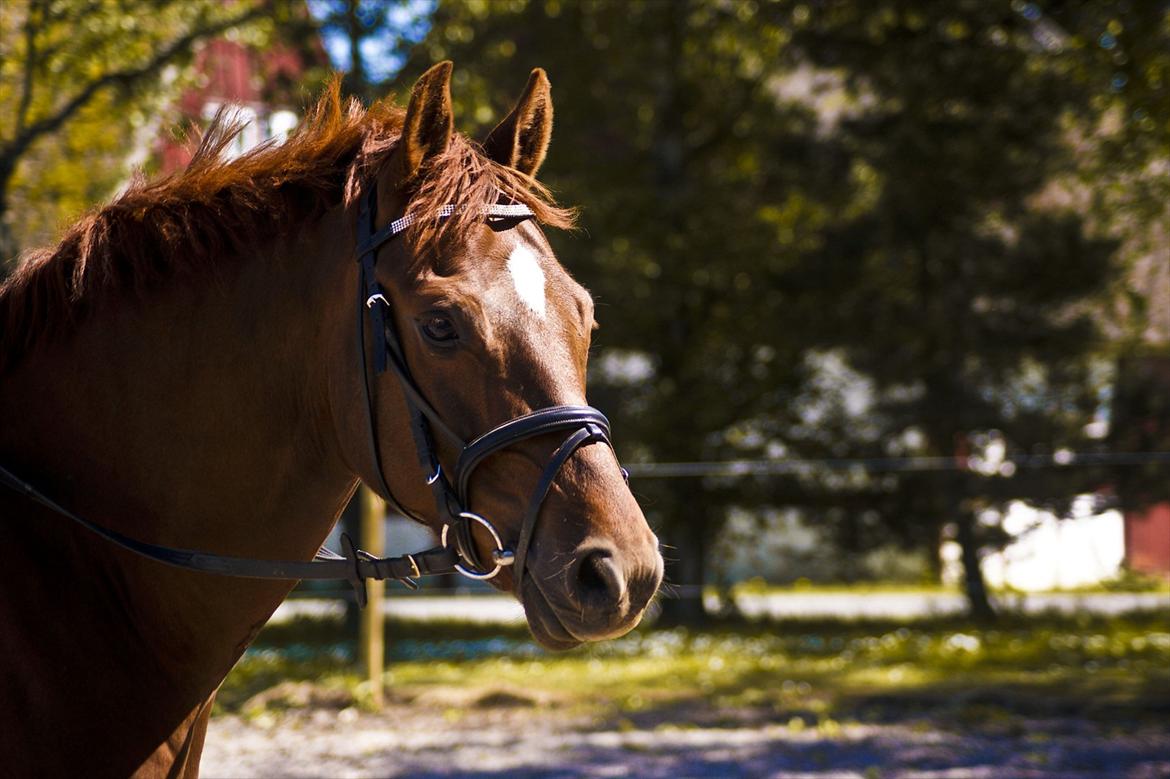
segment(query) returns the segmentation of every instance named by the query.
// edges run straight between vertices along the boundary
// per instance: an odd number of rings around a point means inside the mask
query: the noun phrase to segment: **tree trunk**
[[[7,276],[15,267],[15,262],[21,248],[18,243],[14,232],[9,224],[8,201],[9,186],[13,177],[15,167],[12,161],[6,159],[0,162],[0,280]]]
[[[366,36],[363,26],[358,14],[358,0],[348,0],[345,15],[345,24],[351,58],[350,68],[344,79],[351,93],[357,96],[364,102],[369,102],[371,89],[366,73],[364,59],[361,50],[361,45]]]
[[[666,550],[666,581],[660,623],[667,625],[695,625],[707,622],[708,616],[703,601],[702,591],[706,573],[706,523],[701,515],[675,524],[669,537],[670,546]]]
[[[16,267],[16,259],[20,252],[20,247],[12,230],[4,214],[0,211],[0,280],[4,279]]]
[[[944,540],[943,527],[941,525],[932,528],[929,534],[930,542],[927,549],[926,562],[928,579],[931,584],[938,585],[943,581],[943,559],[941,553],[942,545]]]
[[[954,514],[957,525],[957,540],[961,548],[961,560],[963,568],[964,591],[968,601],[968,608],[971,618],[979,622],[991,622],[995,620],[996,613],[990,601],[980,564],[979,545],[976,538],[975,527],[976,518],[970,511],[960,510]]]

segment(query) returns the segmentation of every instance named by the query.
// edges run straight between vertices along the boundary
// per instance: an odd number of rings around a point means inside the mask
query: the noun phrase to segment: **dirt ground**
[[[471,701],[399,701],[380,714],[321,706],[263,714],[251,720],[228,714],[212,719],[203,758],[204,777],[663,777],[769,777],[792,779],[1066,779],[1113,777],[1140,779],[1170,776],[1170,725],[1112,725],[1075,718],[1024,720],[967,730],[910,719],[888,724],[836,724],[807,727],[798,722],[776,722],[749,710],[722,713],[716,719],[701,711],[690,720],[684,710],[635,719],[574,716],[517,694],[499,693]]]

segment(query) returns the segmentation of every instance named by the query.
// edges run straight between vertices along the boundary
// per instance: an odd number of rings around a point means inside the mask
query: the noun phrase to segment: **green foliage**
[[[1107,346],[1099,315],[1123,277],[1106,219],[1053,190],[1088,169],[1076,143],[1109,124],[1144,150],[1124,164],[1135,173],[1157,160],[1163,108],[1165,13],[1131,10],[1110,14],[1110,3],[1062,4],[1052,18],[1036,4],[836,3],[565,3],[516,0],[508,3],[444,2],[404,73],[403,84],[438,58],[470,64],[456,70],[453,93],[463,126],[487,130],[533,65],[549,70],[558,111],[554,142],[543,176],[568,201],[583,204],[584,236],[554,239],[560,258],[594,291],[602,306],[590,393],[613,415],[626,458],[677,461],[749,456],[849,457],[951,456],[989,433],[1015,454],[1094,446],[1083,431],[1101,402],[1108,379],[1097,358]],[[1049,468],[999,477],[817,473],[765,482],[721,480],[638,483],[645,504],[681,558],[669,575],[685,585],[704,581],[703,557],[731,505],[799,506],[848,553],[880,540],[931,549],[947,522],[958,521],[970,562],[1004,535],[975,522],[1021,497],[1059,509],[1070,496],[1099,482],[1100,474]],[[862,405],[824,372],[833,367],[868,396]],[[1124,65],[1131,81],[1124,90],[1102,75]],[[1093,47],[1100,24],[1115,43]]]
[[[1103,385],[1093,368],[1104,338],[1098,328],[1101,294],[1117,281],[1116,242],[1090,232],[1084,216],[1045,196],[1045,185],[1076,166],[1065,123],[1089,99],[1060,52],[1036,46],[1034,21],[991,5],[834,4],[823,12],[804,16],[794,7],[793,60],[841,69],[858,108],[842,120],[838,132],[856,162],[873,178],[876,193],[865,210],[826,227],[815,298],[837,301],[821,330],[821,345],[843,353],[850,367],[873,381],[876,398],[863,428],[854,428],[832,442],[856,455],[966,456],[978,453],[977,435],[988,430],[1013,453],[1032,453],[1062,446],[1080,450],[1094,445],[1082,432],[1101,401]],[[957,521],[975,601],[982,600],[975,546],[1004,539],[973,519],[1002,511],[1012,498],[1054,504],[1094,485],[1094,473],[1050,469],[982,476],[975,474],[889,476],[870,494],[866,508],[829,518],[837,534],[860,546],[891,533],[909,543],[935,543],[941,523]]]
[[[553,143],[542,176],[567,202],[582,204],[582,235],[553,237],[561,260],[596,294],[601,325],[591,381],[591,398],[613,415],[623,456],[643,460],[715,460],[735,452],[735,425],[792,423],[784,411],[802,377],[802,320],[810,314],[788,291],[799,278],[801,253],[818,244],[818,232],[837,212],[854,208],[847,158],[817,132],[818,118],[808,106],[777,99],[774,64],[788,37],[782,25],[771,24],[735,3],[445,3],[436,10],[432,30],[408,65],[403,83],[432,61],[446,56],[475,67],[457,68],[452,91],[462,124],[484,132],[501,116],[533,65],[546,68],[552,78],[557,117]],[[703,581],[702,551],[719,527],[731,490],[713,496],[702,484],[637,484],[649,511],[684,558],[670,577],[688,584]]]
[[[134,136],[136,129],[148,125],[145,115],[134,112],[126,115],[113,109],[113,96],[99,96],[86,108],[79,110],[73,121],[54,138],[32,146],[23,157],[12,178],[6,215],[12,227],[17,247],[31,248],[48,244],[70,223],[95,204],[111,196],[127,176],[125,138]]]
[[[21,249],[49,241],[59,228],[95,202],[108,196],[126,179],[131,165],[142,163],[160,128],[159,113],[190,77],[182,67],[189,63],[196,42],[223,33],[261,45],[271,33],[274,24],[289,22],[289,4],[210,0],[191,1],[103,0],[30,0],[0,4],[0,237],[0,260],[9,260]]]
[[[1063,71],[1083,89],[1087,97],[1080,106],[1076,116],[1093,135],[1078,138],[1081,178],[1094,192],[1094,210],[1099,217],[1130,234],[1148,229],[1143,220],[1165,217],[1170,195],[1170,179],[1165,168],[1170,150],[1170,11],[1163,3],[1098,2],[1052,3],[1025,11],[1053,36],[1049,46],[1059,49]]]

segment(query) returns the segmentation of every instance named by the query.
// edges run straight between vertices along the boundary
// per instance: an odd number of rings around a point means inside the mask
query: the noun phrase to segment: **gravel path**
[[[1070,779],[1105,777],[1149,779],[1170,777],[1170,727],[1106,734],[1100,725],[1074,719],[1032,721],[1010,733],[944,732],[921,723],[892,725],[856,725],[801,729],[774,722],[748,721],[721,727],[681,727],[675,722],[645,727],[623,720],[603,724],[563,715],[546,707],[518,706],[505,698],[500,705],[480,701],[466,708],[406,704],[382,714],[359,713],[356,709],[296,710],[246,721],[231,715],[212,720],[203,759],[203,777],[566,777],[720,777],[769,777],[793,779]]]

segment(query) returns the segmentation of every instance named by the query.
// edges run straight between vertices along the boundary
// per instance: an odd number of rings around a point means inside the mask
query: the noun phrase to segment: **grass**
[[[921,582],[893,580],[875,580],[850,583],[833,583],[815,582],[806,578],[800,578],[787,583],[771,583],[760,577],[754,577],[733,585],[730,589],[731,595],[807,594],[811,595],[826,594],[878,594],[891,593],[932,594],[960,594],[959,588],[944,585],[934,580]],[[706,587],[705,592],[714,594],[718,591],[713,587]]]
[[[849,583],[822,583],[803,578],[787,583],[771,583],[760,577],[754,577],[734,585],[730,591],[734,595],[802,594],[807,595],[834,594],[877,594],[892,593],[961,595],[963,591],[957,586],[944,585],[935,579],[919,582],[892,580],[878,580]],[[992,589],[992,595],[1051,594],[1153,593],[1170,595],[1170,579],[1125,570],[1115,577],[1094,584],[1068,588],[1044,590],[1029,594],[1009,587]],[[716,594],[716,588],[707,588],[708,594]]]
[[[930,721],[956,726],[1016,727],[1022,718],[1075,715],[1108,724],[1159,722],[1170,716],[1170,612],[1117,617],[1007,617],[993,628],[975,629],[957,617],[911,623],[804,621],[726,625],[704,630],[644,628],[615,641],[557,654],[538,649],[520,628],[433,623],[388,623],[391,658],[384,676],[388,691],[401,701],[454,700],[453,717],[461,704],[531,706],[646,727],[682,727],[764,719],[797,728],[832,728],[842,721]],[[353,645],[341,637],[339,622],[301,621],[268,627],[223,684],[217,710],[255,714],[271,707],[303,705],[309,696],[333,706],[361,705],[367,694],[353,660]],[[288,694],[257,694],[283,683]]]

